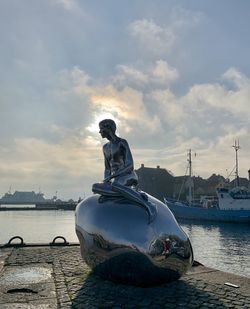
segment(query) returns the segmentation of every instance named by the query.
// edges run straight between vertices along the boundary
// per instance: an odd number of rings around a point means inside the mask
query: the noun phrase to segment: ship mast
[[[236,185],[238,186],[240,185],[239,180],[238,165],[238,150],[240,149],[239,140],[239,138],[237,142],[235,139],[235,143],[232,147],[235,149],[236,159],[236,168],[235,173],[236,181]]]
[[[188,160],[187,158],[188,164],[189,175],[188,184],[188,204],[191,205],[192,201],[192,158],[191,149],[189,149],[188,154]]]

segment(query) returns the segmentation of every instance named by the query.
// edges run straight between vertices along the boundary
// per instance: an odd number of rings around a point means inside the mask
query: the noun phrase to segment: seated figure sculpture
[[[81,254],[84,260],[96,275],[114,282],[139,286],[152,286],[176,280],[182,276],[191,266],[193,262],[193,253],[191,244],[188,237],[182,229],[167,206],[159,200],[147,193],[137,189],[138,178],[134,170],[132,155],[127,141],[115,135],[116,125],[113,120],[105,119],[99,123],[101,137],[109,139],[103,147],[105,165],[104,178],[103,182],[94,184],[92,190],[95,194],[85,198],[77,205],[75,215],[75,225],[76,233],[80,243]]]
[[[134,170],[133,159],[129,146],[126,140],[121,138],[116,135],[116,125],[114,121],[110,119],[104,119],[99,124],[100,133],[102,138],[106,138],[110,141],[103,146],[104,162],[105,166],[104,175],[104,179],[102,183],[93,184],[92,189],[93,193],[100,194],[104,196],[122,196],[139,204],[145,209],[148,214],[149,219],[148,222],[151,223],[154,219],[157,213],[156,206],[148,200],[147,194],[136,189],[138,182],[138,178]]]

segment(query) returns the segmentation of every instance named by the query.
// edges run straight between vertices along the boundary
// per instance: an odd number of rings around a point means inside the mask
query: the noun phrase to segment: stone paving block
[[[51,265],[40,263],[42,264],[32,264],[32,266],[21,266],[17,265],[13,266],[6,266],[2,272],[1,276],[0,285],[0,308],[37,308],[57,308],[56,291],[52,276],[52,269]]]
[[[56,248],[44,247],[42,248],[30,248],[14,249],[5,261],[4,271],[11,267],[29,267],[36,265],[40,265],[48,264],[52,272],[51,281],[44,282],[55,286],[48,286],[49,291],[44,288],[44,293],[40,292],[45,298],[40,297],[44,302],[36,303],[38,307],[34,307],[34,299],[39,295],[34,293],[26,299],[30,301],[25,304],[18,301],[14,302],[5,290],[1,289],[1,293],[6,295],[5,301],[0,301],[7,309],[11,308],[6,306],[14,303],[22,309],[30,309],[37,308],[48,309],[51,304],[56,308],[56,301],[59,309],[78,308],[126,308],[183,308],[187,309],[192,308],[224,308],[249,308],[249,287],[250,279],[245,278],[228,274],[215,270],[200,266],[192,270],[178,281],[172,283],[150,288],[144,288],[128,286],[116,284],[93,275],[91,271],[81,258],[79,247],[64,247]],[[226,282],[236,283],[240,287],[236,290],[223,284]],[[54,297],[49,298],[51,291],[55,291]],[[10,285],[11,289],[15,285]]]
[[[16,302],[12,303],[0,304],[0,309],[56,309],[58,308],[57,305],[56,301],[53,301],[49,300],[46,302],[41,304],[41,303],[36,301],[32,302],[25,303],[23,302]]]
[[[1,289],[0,294],[0,304],[4,303],[13,302],[26,302],[35,301],[39,300],[42,304],[46,299],[56,299],[56,294],[55,287],[53,283],[40,283],[42,284],[26,285],[19,285],[18,288],[13,288],[7,287],[3,289]]]
[[[4,266],[5,261],[10,254],[11,254],[13,249],[11,248],[3,248],[5,249],[1,249],[0,252],[0,274]]]

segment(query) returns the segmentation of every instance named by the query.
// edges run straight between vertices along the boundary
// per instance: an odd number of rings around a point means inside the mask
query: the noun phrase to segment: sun
[[[104,119],[111,119],[115,121],[116,123],[118,122],[116,118],[110,113],[105,112],[94,116],[94,121],[86,128],[89,132],[94,133],[99,133],[99,122]]]

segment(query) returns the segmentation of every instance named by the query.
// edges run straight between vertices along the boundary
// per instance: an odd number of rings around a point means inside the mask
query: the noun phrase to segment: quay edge
[[[114,284],[93,275],[88,267],[82,260],[79,247],[49,247],[8,248],[0,250],[0,308],[6,309],[22,307],[20,308],[84,308],[185,308],[250,308],[250,278],[234,275],[200,265],[192,268],[185,276],[175,282],[150,288],[144,288]],[[24,279],[18,282],[14,279],[17,274],[22,274]]]

